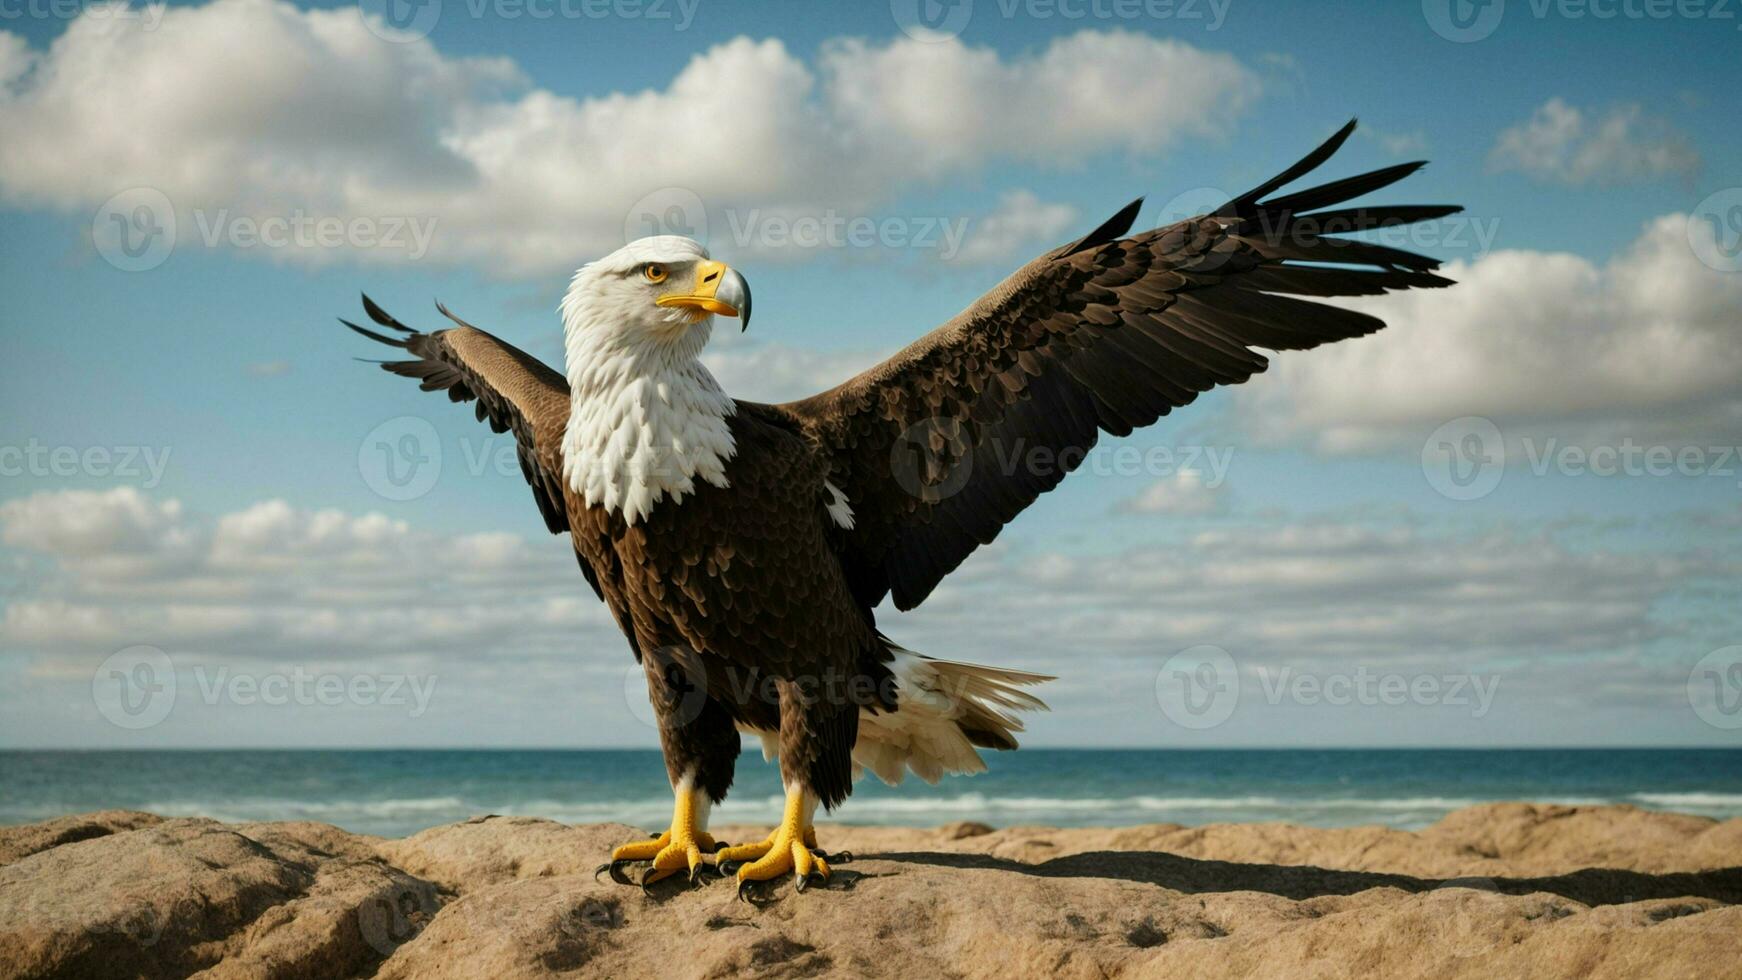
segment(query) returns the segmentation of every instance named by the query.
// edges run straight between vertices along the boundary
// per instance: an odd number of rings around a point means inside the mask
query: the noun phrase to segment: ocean
[[[1518,800],[1573,804],[1620,803],[1724,818],[1742,816],[1742,749],[1416,750],[1026,750],[989,755],[990,772],[929,786],[913,778],[893,789],[867,777],[838,816],[843,822],[926,826],[964,819],[992,824],[1074,826],[1281,821],[1314,826],[1384,825],[1404,829],[1425,827],[1453,809],[1486,801]],[[309,819],[375,835],[397,836],[482,814],[539,816],[565,822],[619,821],[648,828],[663,828],[672,806],[660,755],[650,750],[313,750],[305,751],[0,751],[0,825],[106,808],[138,809],[171,816],[207,816],[226,821]],[[776,770],[751,749],[741,757],[732,797],[715,810],[714,822],[772,822],[778,818],[780,786]]]

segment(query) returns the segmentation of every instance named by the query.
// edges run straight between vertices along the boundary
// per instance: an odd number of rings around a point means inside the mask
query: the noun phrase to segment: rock
[[[1003,828],[963,822],[935,829],[822,827],[823,847],[856,853],[828,886],[798,894],[782,881],[761,907],[737,901],[732,883],[659,882],[649,895],[592,876],[611,847],[646,833],[621,825],[569,826],[531,818],[484,817],[389,841],[304,822],[231,825],[111,811],[0,831],[0,976],[512,978],[567,976],[1194,976],[1611,977],[1742,976],[1742,823],[1623,808],[1498,804],[1459,811],[1418,834],[1372,827],[1321,830],[1276,824],[1069,829]],[[719,828],[733,840],[760,839],[767,827]]]
[[[87,814],[67,816],[37,824],[0,828],[0,866],[10,864],[37,852],[66,844],[158,823],[162,819],[154,815],[136,811],[112,810]]]

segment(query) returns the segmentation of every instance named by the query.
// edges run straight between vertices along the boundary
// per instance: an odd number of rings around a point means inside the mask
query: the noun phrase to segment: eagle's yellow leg
[[[704,865],[703,854],[713,852],[717,848],[716,840],[704,830],[710,804],[702,790],[691,788],[686,781],[675,788],[675,806],[670,828],[655,839],[625,844],[614,849],[609,863],[600,867],[599,871],[609,870],[613,879],[626,883],[631,883],[621,876],[621,865],[633,861],[651,860],[652,865],[639,882],[644,886],[663,879],[687,867],[693,882]]]
[[[789,872],[793,872],[801,890],[811,881],[826,881],[830,874],[829,865],[813,851],[817,842],[811,819],[818,800],[801,786],[788,789],[782,822],[767,839],[759,843],[721,849],[716,856],[718,861],[751,860],[736,871],[741,896],[747,883],[774,879]]]

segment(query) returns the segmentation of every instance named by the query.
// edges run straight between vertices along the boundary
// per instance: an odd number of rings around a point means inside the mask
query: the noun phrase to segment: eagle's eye
[[[657,264],[647,264],[642,270],[645,278],[652,283],[661,283],[667,278],[668,272],[664,266]]]

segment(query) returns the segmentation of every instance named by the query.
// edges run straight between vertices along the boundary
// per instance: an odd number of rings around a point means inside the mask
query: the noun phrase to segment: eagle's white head
[[[663,358],[695,358],[708,341],[715,314],[736,317],[746,329],[751,313],[751,293],[741,274],[710,258],[702,244],[682,236],[657,236],[636,240],[603,258],[583,266],[575,274],[561,305],[567,342],[573,353],[578,339],[594,354],[615,351]]]
[[[726,487],[725,465],[736,452],[728,420],[736,406],[698,359],[710,336],[715,315],[735,316],[747,327],[751,310],[750,290],[741,275],[710,257],[702,244],[680,236],[642,238],[577,271],[561,304],[572,406],[563,444],[565,479],[589,504],[620,512],[631,525],[648,515],[662,499],[675,503],[694,490],[698,480]]]

